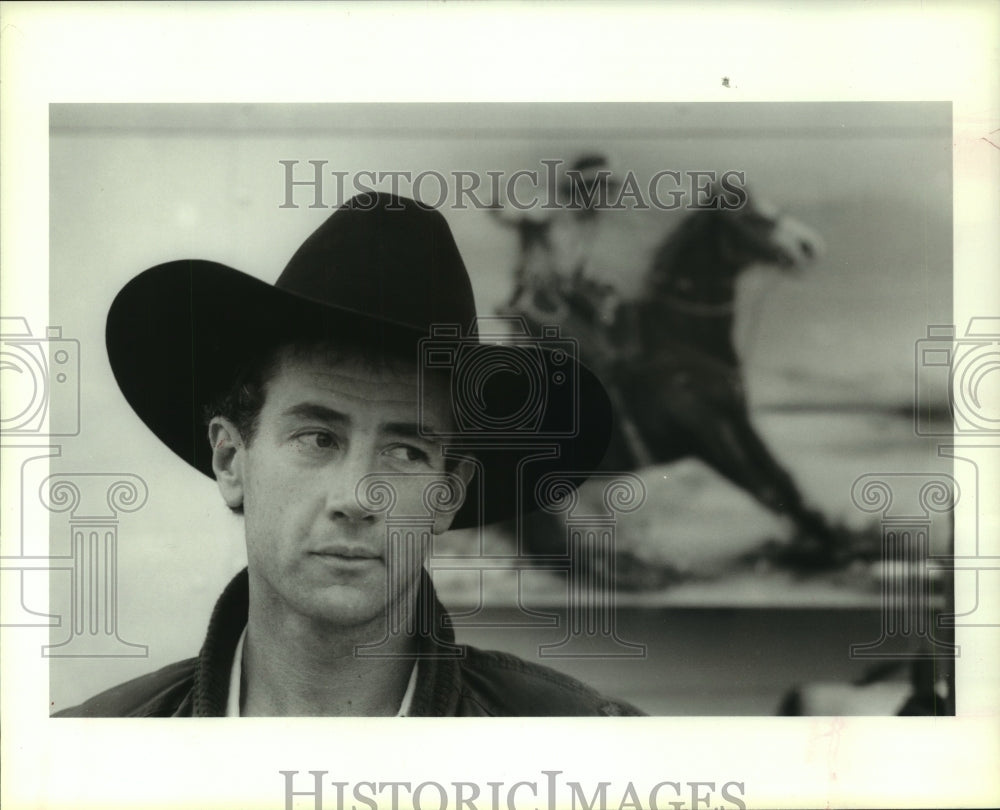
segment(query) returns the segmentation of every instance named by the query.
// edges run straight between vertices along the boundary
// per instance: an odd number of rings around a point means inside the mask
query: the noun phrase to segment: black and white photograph
[[[983,723],[995,719],[996,678],[986,674],[997,643],[994,500],[1000,311],[992,301],[996,232],[976,212],[996,180],[996,126],[986,125],[973,155],[965,102],[938,92],[743,94],[747,75],[732,67],[695,94],[460,94],[405,98],[375,78],[367,92],[162,93],[53,93],[19,124],[45,134],[29,196],[45,204],[34,270],[4,274],[3,380],[5,727],[14,690],[30,680],[32,726],[46,741],[46,772],[65,762],[81,787],[34,780],[12,806],[81,806],[81,795],[136,806],[127,784],[153,783],[149,766],[135,764],[115,787],[86,763],[148,742],[174,777],[142,801],[172,806],[401,807],[620,807],[925,806],[903,760],[876,761],[871,752],[904,739],[919,763],[945,748],[959,803],[988,805],[993,787],[981,756],[1000,741]],[[524,26],[553,24],[518,7]],[[26,650],[32,663],[13,669],[10,653]],[[319,8],[297,7],[302,22],[319,19]],[[373,12],[346,24],[367,31]],[[339,82],[361,67],[341,64]]]
[[[545,691],[540,702],[487,698],[467,683],[466,648],[498,650],[596,689],[609,711],[658,715],[951,714],[955,711],[949,630],[936,619],[953,610],[950,572],[933,561],[950,553],[951,458],[936,458],[934,437],[949,427],[942,367],[913,365],[928,326],[949,322],[952,281],[948,104],[54,105],[50,108],[50,317],[79,342],[80,432],[52,462],[43,494],[52,514],[50,555],[73,557],[73,569],[50,578],[50,603],[73,620],[52,631],[50,701],[56,714],[143,716],[225,713],[235,649],[243,660],[243,700],[250,694],[254,613],[289,610],[268,632],[322,644],[316,629],[291,630],[359,599],[347,585],[344,605],[321,608],[296,594],[313,578],[321,590],[357,580],[362,593],[387,587],[374,579],[406,580],[397,629],[383,600],[346,639],[365,684],[394,671],[384,698],[347,692],[342,703],[268,702],[270,713],[298,715],[396,713],[412,672],[419,711],[532,715],[577,711]],[[417,412],[436,436],[387,434],[350,480],[307,496],[334,447],[365,446],[310,410],[288,427],[294,469],[277,476],[280,457],[261,461],[258,510],[241,480],[228,483],[234,455],[264,423],[271,381],[311,345],[353,346],[369,360],[352,378],[390,385],[376,373],[390,355],[413,362],[411,417],[389,412],[373,424],[418,423]],[[418,556],[434,611],[432,656],[456,655],[449,707],[419,700],[444,687],[402,642],[419,586],[385,545],[431,521]],[[451,515],[412,508],[402,488],[454,487]],[[344,404],[318,402],[319,391],[287,405],[296,414],[308,405],[344,414],[348,400],[376,409],[375,391],[338,392]],[[290,672],[308,672],[295,649],[276,646],[272,688],[283,694]],[[107,499],[114,532],[79,524],[97,514],[85,498]],[[911,526],[894,523],[888,500],[913,499]],[[269,560],[277,536],[289,536],[292,560]],[[514,659],[472,661],[482,678]],[[393,489],[394,510],[359,503]],[[304,345],[279,361],[272,350],[295,337]],[[723,645],[743,662],[737,674],[716,651]],[[520,687],[502,678],[489,687],[500,694]],[[382,321],[411,327],[399,338]],[[313,677],[336,682],[336,667]]]

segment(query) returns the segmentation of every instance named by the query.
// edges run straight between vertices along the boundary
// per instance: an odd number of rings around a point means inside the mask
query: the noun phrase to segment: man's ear
[[[475,464],[470,460],[463,458],[458,460],[456,466],[448,473],[459,478],[465,491],[475,471]],[[447,531],[464,501],[464,496],[461,501],[453,510],[436,514],[432,528],[432,534],[440,534]]]
[[[209,424],[209,439],[212,449],[212,467],[221,493],[225,502],[230,509],[237,509],[243,506],[243,463],[245,447],[239,432],[233,423],[222,417],[214,417]]]

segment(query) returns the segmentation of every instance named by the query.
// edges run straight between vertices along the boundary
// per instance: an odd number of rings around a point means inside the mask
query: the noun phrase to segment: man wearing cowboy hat
[[[175,261],[149,269],[127,284],[109,309],[106,337],[112,369],[126,400],[156,435],[188,463],[215,480],[226,506],[243,515],[249,566],[230,583],[216,604],[200,654],[105,692],[56,716],[619,715],[639,712],[570,678],[512,656],[458,645],[425,568],[429,534],[492,522],[540,505],[537,483],[545,473],[566,472],[577,483],[600,462],[610,434],[611,406],[599,382],[581,365],[571,374],[548,374],[564,358],[536,352],[548,378],[574,382],[547,390],[538,419],[556,452],[526,466],[523,436],[515,449],[500,430],[492,443],[478,431],[475,450],[462,447],[454,394],[468,384],[454,370],[421,366],[420,342],[440,326],[460,327],[462,344],[502,370],[514,348],[478,343],[471,283],[449,228],[441,213],[408,199],[370,192],[351,199],[303,243],[273,286],[219,264],[198,260]],[[502,425],[524,394],[510,375],[495,374],[474,392],[485,425]],[[427,533],[390,531],[387,502],[394,514],[429,513]]]
[[[567,198],[566,208],[575,212],[577,217],[584,219],[593,218],[601,208],[605,208],[618,204],[613,196],[621,190],[621,182],[612,172],[608,158],[603,153],[587,153],[577,158],[560,181],[558,187],[561,197]]]

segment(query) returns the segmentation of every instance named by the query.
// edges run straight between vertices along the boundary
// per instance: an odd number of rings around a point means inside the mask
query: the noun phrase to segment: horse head
[[[672,231],[666,236],[655,251],[646,280],[645,297],[674,305],[711,310],[721,316],[732,309],[737,277],[752,266],[766,265],[788,272],[799,271],[815,262],[824,252],[823,240],[815,230],[747,192],[723,191],[716,183],[706,198],[699,197],[693,211]]]
[[[720,240],[720,248],[730,264],[737,272],[752,265],[767,265],[786,271],[801,271],[816,262],[824,252],[823,240],[815,230],[790,215],[784,214],[768,202],[747,193],[743,205],[731,210],[719,207],[712,211],[719,223],[717,235]],[[717,194],[714,199],[718,201],[724,199]]]

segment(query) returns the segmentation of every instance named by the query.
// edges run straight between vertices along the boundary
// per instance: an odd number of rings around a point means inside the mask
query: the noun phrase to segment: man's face
[[[334,359],[319,354],[296,358],[286,354],[268,383],[256,433],[249,445],[240,442],[233,458],[233,471],[242,495],[253,603],[269,610],[289,611],[337,627],[357,627],[380,620],[392,600],[410,600],[426,556],[426,548],[394,548],[395,576],[388,577],[386,513],[367,510],[358,504],[358,482],[369,473],[384,473],[396,496],[393,514],[423,515],[422,495],[427,484],[446,476],[441,443],[422,437],[418,429],[418,384],[415,367],[400,365],[376,367],[352,356]],[[444,390],[426,398],[420,415],[425,429],[444,433],[449,427],[450,412]]]

